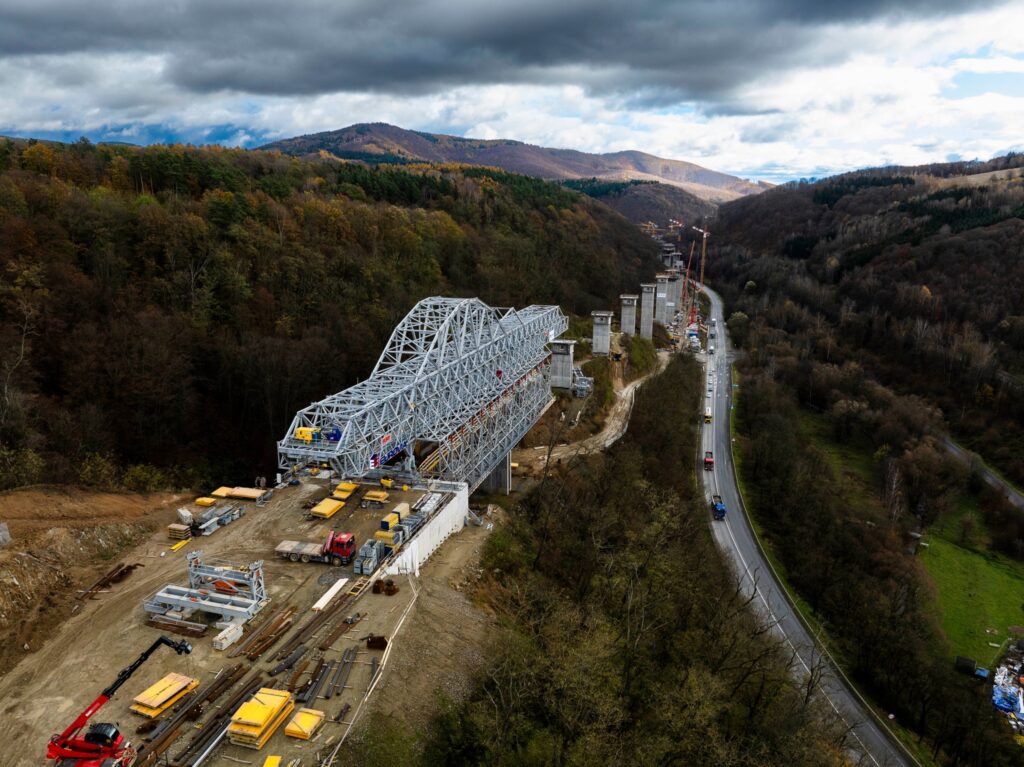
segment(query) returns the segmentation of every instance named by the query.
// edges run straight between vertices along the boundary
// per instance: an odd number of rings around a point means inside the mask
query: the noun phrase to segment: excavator
[[[113,697],[116,692],[148,659],[160,646],[166,645],[180,655],[192,653],[192,646],[186,641],[175,642],[166,636],[161,636],[130,665],[119,672],[117,679],[100,694],[68,727],[64,732],[51,738],[47,748],[47,758],[55,761],[55,767],[130,767],[136,756],[136,750],[126,740],[115,724],[107,723],[92,723],[84,735],[80,735],[88,720]]]

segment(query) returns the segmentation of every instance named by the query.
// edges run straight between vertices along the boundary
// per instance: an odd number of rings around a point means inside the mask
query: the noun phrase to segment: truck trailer
[[[339,532],[330,532],[324,544],[287,540],[280,543],[275,549],[275,554],[280,557],[295,562],[307,562],[327,563],[337,566],[347,565],[352,559],[355,552],[355,538],[351,533]]]

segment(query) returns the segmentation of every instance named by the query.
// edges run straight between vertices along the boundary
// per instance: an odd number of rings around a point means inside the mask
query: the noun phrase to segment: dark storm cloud
[[[264,95],[318,94],[338,91],[425,94],[460,85],[507,83],[574,83],[600,94],[654,106],[695,99],[729,110],[732,91],[755,76],[842,59],[844,51],[820,51],[813,44],[821,26],[888,17],[896,19],[939,16],[997,3],[942,0],[725,0],[718,2],[527,0],[499,5],[485,0],[302,0],[296,2],[169,0],[158,2],[81,2],[77,0],[7,1],[0,6],[0,57],[40,54],[93,53],[161,54],[167,58],[166,77],[175,84],[196,92],[231,90]]]

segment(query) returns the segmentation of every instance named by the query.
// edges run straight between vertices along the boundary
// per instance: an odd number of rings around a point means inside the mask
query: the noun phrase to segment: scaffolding
[[[279,466],[287,471],[297,465],[328,463],[340,476],[357,477],[378,473],[388,463],[402,458],[401,469],[408,475],[467,483],[473,491],[532,426],[552,399],[548,380],[549,344],[568,328],[568,321],[557,306],[530,306],[520,310],[491,308],[479,300],[436,297],[421,300],[397,326],[369,379],[298,411],[285,438],[278,442]]]
[[[187,619],[196,612],[206,612],[220,615],[222,621],[244,623],[250,620],[268,603],[261,560],[247,565],[240,565],[219,561],[207,563],[202,561],[200,551],[194,551],[187,554],[188,588],[171,584],[166,585],[144,602],[144,609],[154,615],[168,617],[175,620]]]

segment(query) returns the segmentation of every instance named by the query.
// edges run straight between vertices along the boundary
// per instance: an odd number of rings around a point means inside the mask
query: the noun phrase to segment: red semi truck
[[[279,557],[287,559],[293,562],[307,562],[329,563],[335,566],[347,565],[353,558],[356,548],[354,534],[342,532],[330,532],[323,545],[311,542],[289,541],[283,541],[275,548],[275,552]]]

